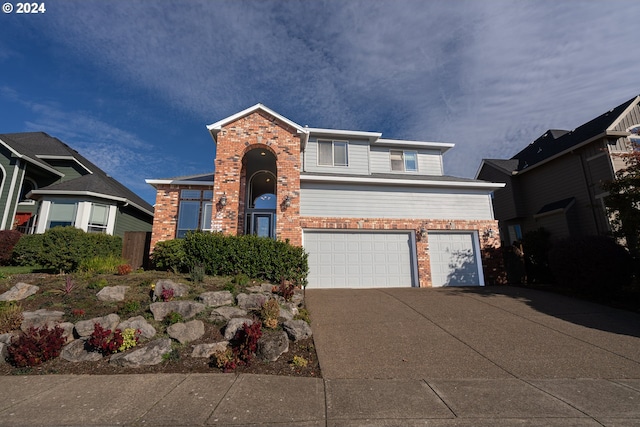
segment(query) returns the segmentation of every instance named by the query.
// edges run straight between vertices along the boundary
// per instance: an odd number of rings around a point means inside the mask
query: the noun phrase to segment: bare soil
[[[201,283],[194,283],[185,275],[154,271],[142,271],[124,275],[78,273],[70,275],[73,285],[73,289],[65,291],[66,276],[41,273],[14,275],[0,281],[0,295],[19,282],[40,286],[39,292],[19,302],[23,311],[33,311],[41,309],[64,311],[64,321],[74,322],[116,313],[124,320],[136,316],[144,316],[157,330],[156,338],[166,336],[167,323],[155,321],[149,309],[153,285],[159,279],[168,279],[189,285],[190,289],[189,295],[180,299],[196,299],[201,293],[232,288],[232,277],[205,277]],[[190,357],[193,345],[221,341],[224,324],[209,320],[211,308],[195,317],[205,323],[205,335],[198,340],[184,345],[174,342],[170,353],[161,364],[139,368],[123,368],[110,365],[108,356],[97,362],[84,362],[74,363],[58,358],[30,368],[16,368],[7,363],[0,363],[0,375],[49,374],[120,374],[143,373],[212,373],[221,372],[212,359]],[[313,377],[322,377],[312,337],[303,341],[290,342],[289,351],[274,362],[264,362],[254,358],[249,365],[237,368],[234,372],[245,373]],[[97,300],[96,294],[104,285],[111,286],[123,285],[131,287],[127,290],[125,302],[102,302]],[[249,286],[258,285],[262,282],[253,281],[244,286],[235,285],[235,292],[242,292]],[[294,356],[303,358],[308,362],[306,367],[293,365]],[[262,333],[274,333],[264,328]],[[138,345],[145,345],[143,340]],[[251,313],[257,317],[259,313]]]

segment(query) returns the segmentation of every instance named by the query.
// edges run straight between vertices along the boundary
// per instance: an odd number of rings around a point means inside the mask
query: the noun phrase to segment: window
[[[390,149],[391,171],[413,172],[417,172],[417,152],[413,151],[391,150]]]
[[[108,220],[109,206],[101,204],[91,204],[91,211],[88,225],[87,232],[94,233],[106,233]]]
[[[51,203],[51,204],[47,226],[47,229],[62,226],[74,226],[76,217],[77,207],[77,203],[73,202],[57,201]]]
[[[29,192],[34,190],[38,188],[37,187],[35,183],[32,179],[28,178],[25,177],[23,181],[22,187],[20,193],[20,197],[19,202],[21,203],[34,204],[34,200],[27,199],[26,196]]]
[[[325,166],[348,166],[348,142],[332,141],[318,141],[318,165]]]
[[[212,209],[213,205],[212,201],[214,193],[210,190],[185,190],[180,191],[180,198],[178,218],[178,225],[176,235],[177,239],[185,237],[188,231],[201,230],[207,231],[211,229]]]

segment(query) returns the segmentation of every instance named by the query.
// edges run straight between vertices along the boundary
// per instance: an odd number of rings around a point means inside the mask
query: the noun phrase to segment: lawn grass
[[[49,272],[41,266],[37,265],[35,266],[0,266],[0,278],[7,277],[11,275],[20,274],[29,274],[34,273]]]

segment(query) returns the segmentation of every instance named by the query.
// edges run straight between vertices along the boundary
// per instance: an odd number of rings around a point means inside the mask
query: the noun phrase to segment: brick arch
[[[244,164],[246,154],[256,149],[264,149],[268,151],[274,156],[276,161],[276,166],[278,159],[278,155],[274,149],[269,145],[259,142],[255,142],[251,143],[251,141],[244,149],[241,154],[242,161]]]

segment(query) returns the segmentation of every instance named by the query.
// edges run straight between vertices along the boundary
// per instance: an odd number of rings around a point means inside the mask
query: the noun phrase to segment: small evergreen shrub
[[[11,261],[12,257],[12,252],[14,248],[22,236],[22,233],[15,230],[2,230],[0,233],[0,265],[9,265]]]
[[[141,309],[141,305],[139,301],[133,300],[129,300],[131,301],[126,301],[123,305],[121,310],[120,311],[121,314],[126,315],[133,314],[139,312]]]
[[[246,274],[240,273],[234,276],[232,280],[234,284],[235,284],[242,287],[246,286],[250,283],[250,279]]]
[[[22,324],[23,318],[23,313],[22,306],[14,301],[8,302],[0,301],[0,335],[14,330],[18,330]]]
[[[180,313],[171,311],[165,318],[164,321],[165,324],[170,326],[174,324],[183,322],[183,317]]]
[[[108,282],[105,278],[101,278],[97,280],[92,282],[87,286],[89,289],[96,290],[100,290],[107,286],[108,286]]]
[[[32,234],[28,235],[23,235],[16,244],[13,249],[11,259],[12,264],[23,266],[32,266],[40,264],[40,257],[43,250],[43,234]]]
[[[38,365],[48,360],[58,357],[65,342],[63,335],[63,329],[56,325],[52,330],[44,326],[41,328],[30,327],[23,335],[12,341],[8,348],[8,359],[11,364],[17,367],[30,367]]]
[[[171,271],[177,273],[186,271],[189,264],[187,262],[187,257],[184,248],[184,239],[175,239],[166,241],[158,242],[155,246],[151,258],[153,264],[156,270]]]
[[[612,239],[604,236],[587,236],[576,238],[570,238],[557,242],[549,252],[549,267],[558,285],[589,296],[608,297],[613,295],[622,288],[629,285],[633,277],[633,261],[627,250]]]
[[[198,284],[203,282],[205,275],[205,269],[203,265],[201,264],[195,264],[190,267],[189,275],[192,282]]]

